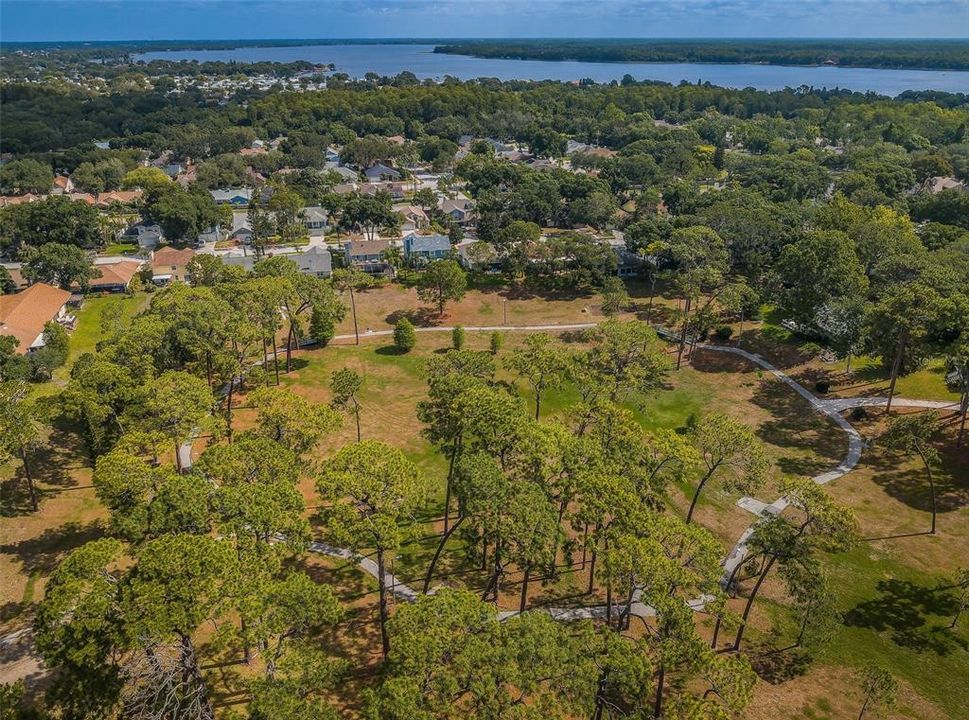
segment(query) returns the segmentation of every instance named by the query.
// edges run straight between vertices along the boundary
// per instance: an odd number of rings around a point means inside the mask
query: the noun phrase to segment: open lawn
[[[794,634],[794,620],[780,583],[772,576],[754,607],[748,647],[761,677],[753,702],[742,716],[754,720],[856,718],[861,696],[851,670],[872,659],[891,669],[902,683],[900,705],[889,717],[932,720],[962,717],[969,706],[969,616],[954,630],[947,629],[954,607],[946,576],[969,557],[969,453],[955,451],[952,423],[936,439],[943,458],[935,468],[940,500],[939,535],[928,537],[928,496],[920,463],[868,449],[857,469],[825,488],[856,512],[866,542],[848,554],[824,559],[843,619],[832,641],[808,664],[802,650],[784,648]],[[293,371],[282,375],[281,383],[315,402],[329,402],[329,377],[341,367],[351,367],[363,376],[361,435],[401,447],[427,477],[429,490],[414,536],[387,568],[405,582],[420,588],[441,527],[446,460],[422,435],[415,406],[425,395],[424,362],[450,346],[450,333],[419,333],[416,350],[402,356],[395,351],[390,337],[363,337],[358,347],[346,339],[329,347],[294,352]],[[670,373],[667,386],[651,396],[629,398],[627,405],[646,428],[683,429],[691,416],[719,410],[750,425],[765,445],[777,475],[813,475],[831,469],[843,459],[848,444],[844,433],[784,384],[740,357],[698,349],[682,370]],[[105,515],[90,486],[91,461],[72,427],[55,426],[48,449],[36,456],[42,510],[31,514],[24,496],[19,462],[0,467],[4,503],[0,526],[0,633],[25,626],[53,567],[73,548],[103,533]],[[420,325],[503,325],[511,325],[597,322],[603,319],[596,296],[550,298],[498,288],[472,290],[441,319],[428,312],[414,290],[394,285],[357,294],[359,330],[386,330],[404,313]],[[373,683],[377,666],[376,581],[351,563],[310,554],[300,562],[314,578],[331,583],[349,610],[348,621],[324,641],[337,654],[349,658],[357,668],[337,694],[350,716],[358,716],[361,689]],[[70,361],[42,391],[53,392],[67,377],[71,363],[122,324],[147,304],[149,295],[117,296],[87,299],[72,337]],[[748,325],[742,347],[761,353],[813,388],[813,378],[827,369],[802,343],[764,326]],[[723,491],[714,480],[701,498],[695,518],[719,537],[725,554],[755,517],[736,506],[738,495]],[[531,583],[529,605],[585,605],[596,600],[584,594],[589,572],[577,553],[553,580]],[[433,582],[482,589],[487,575],[468,559],[456,534],[446,549]],[[313,486],[314,465],[356,437],[352,418],[346,418],[342,428],[324,441],[308,465],[301,484],[312,520],[319,502]],[[899,395],[946,399],[937,370],[931,366],[899,382]],[[252,670],[227,661],[207,670],[221,676],[219,700],[231,705],[240,678]],[[543,396],[542,419],[561,418],[578,398],[574,388],[562,387]],[[694,485],[687,481],[667,489],[673,511],[685,513]],[[511,571],[499,601],[501,608],[517,608],[520,575]],[[671,323],[676,310],[675,297],[656,299],[653,319]],[[237,431],[251,425],[254,416],[241,393],[234,417]],[[646,289],[633,285],[634,305],[623,317],[645,317]],[[507,332],[498,363],[521,343],[524,333]],[[862,437],[877,437],[882,418],[857,423]],[[490,334],[468,332],[468,347],[486,350]],[[524,384],[502,367],[500,378],[516,384],[528,403],[534,401]],[[777,497],[774,480],[753,494],[767,503]],[[854,382],[866,381],[870,364],[860,360]],[[337,332],[352,333],[349,315]],[[835,391],[852,392],[847,383]]]

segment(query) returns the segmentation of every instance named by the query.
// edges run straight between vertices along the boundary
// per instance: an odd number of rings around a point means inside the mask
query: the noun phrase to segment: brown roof
[[[139,198],[144,194],[141,190],[133,190],[125,191],[120,190],[101,193],[97,199],[97,205],[108,206],[111,202],[130,203]]]
[[[358,241],[354,240],[349,242],[351,256],[362,255],[367,255],[378,254],[390,247],[391,243],[387,240],[377,240],[367,241],[369,240]]]
[[[40,196],[28,193],[20,196],[4,196],[0,197],[0,207],[15,205],[30,202],[41,199],[44,196]]]
[[[188,248],[180,250],[170,247],[166,247],[159,250],[155,251],[152,260],[152,267],[155,269],[169,269],[173,266],[179,267],[188,265],[197,253],[192,249]]]
[[[0,334],[15,336],[19,342],[16,352],[25,355],[31,345],[43,331],[46,323],[54,319],[71,296],[70,292],[42,283],[37,283],[17,294],[0,296]]]
[[[53,182],[54,187],[60,188],[66,190],[70,182],[71,182],[69,177],[61,175],[56,175]]]
[[[114,286],[119,285],[127,286],[141,267],[141,263],[136,261],[121,260],[116,262],[95,265],[95,268],[101,272],[101,277],[92,279],[89,284],[91,288],[96,289],[100,287]]]

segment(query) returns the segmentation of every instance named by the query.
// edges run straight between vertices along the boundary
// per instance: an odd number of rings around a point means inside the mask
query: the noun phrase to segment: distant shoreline
[[[492,39],[396,38],[304,39],[88,41],[2,42],[2,52],[50,50],[76,51],[95,56],[116,57],[150,52],[327,46],[332,45],[432,45],[434,53],[466,56],[485,59],[528,60],[559,62],[633,63],[644,65],[666,63],[779,66],[784,67],[820,67],[865,68],[886,70],[969,71],[969,39],[591,39]]]

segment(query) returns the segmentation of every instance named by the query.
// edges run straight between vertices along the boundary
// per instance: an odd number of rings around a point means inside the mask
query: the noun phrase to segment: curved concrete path
[[[847,409],[860,406],[869,407],[886,405],[887,398],[869,397],[825,399],[816,397],[813,393],[760,355],[736,347],[705,344],[699,344],[701,349],[738,355],[769,372],[805,399],[814,410],[829,417],[848,437],[848,448],[845,457],[835,468],[812,478],[817,484],[825,484],[844,476],[858,464],[865,443],[856,430],[840,413]],[[363,571],[378,578],[378,567],[372,559],[360,556],[347,549],[336,547],[320,542],[311,542],[309,551],[351,561],[355,559]],[[466,331],[563,331],[595,328],[598,323],[574,323],[519,326],[465,326]],[[742,534],[724,561],[722,582],[726,583],[739,564],[748,556],[747,544],[757,522],[755,520]],[[548,613],[557,619],[570,620],[604,618],[606,614],[606,605],[574,608],[534,608]],[[785,497],[781,497],[768,504],[750,497],[743,497],[736,504],[758,516],[781,513],[789,504]],[[415,600],[421,593],[398,580],[393,574],[385,572],[384,581],[394,596],[409,601]],[[911,407],[945,409],[958,409],[958,402],[916,400],[895,397],[892,404],[898,407]],[[643,618],[655,616],[655,609],[639,601],[637,590],[630,614]],[[192,466],[191,451],[193,438],[182,445],[180,453],[183,468],[188,469]],[[418,332],[451,332],[454,326],[436,326],[414,329]],[[696,611],[702,611],[710,598],[702,597],[687,602]],[[361,333],[361,338],[392,335],[394,330],[381,330]],[[355,334],[335,336],[333,340],[353,340]],[[518,611],[502,611],[498,616],[505,618],[516,615]]]

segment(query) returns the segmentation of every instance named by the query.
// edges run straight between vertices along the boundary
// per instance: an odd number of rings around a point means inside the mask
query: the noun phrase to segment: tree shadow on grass
[[[412,310],[396,310],[388,314],[385,318],[385,322],[390,325],[395,326],[400,320],[405,318],[409,321],[416,327],[433,327],[441,324],[442,318],[438,313],[436,309],[428,307],[422,307]]]
[[[401,356],[407,354],[407,352],[399,348],[395,345],[385,345],[377,348],[374,352],[379,355],[386,356]]]
[[[914,509],[928,513],[932,511],[931,491],[924,466],[918,460],[916,465],[902,469],[900,465],[907,464],[905,460],[897,455],[885,452],[874,452],[866,462],[874,468],[873,481],[893,498]],[[940,463],[934,463],[932,467],[936,490],[937,510],[940,515],[960,510],[969,504],[969,481],[963,464],[952,453],[941,453],[941,470]]]
[[[90,461],[73,426],[56,420],[46,442],[28,455],[33,480],[41,503],[44,496],[67,490],[78,489],[82,486],[73,471],[90,467]],[[1,493],[0,516],[11,517],[33,513],[28,492],[23,464],[17,458],[13,476],[2,483]]]
[[[969,644],[947,627],[947,622],[931,622],[931,616],[943,617],[954,615],[958,608],[957,598],[947,589],[918,584],[910,581],[890,579],[879,581],[876,587],[878,594],[875,598],[860,603],[846,613],[844,621],[846,626],[865,628],[881,633],[890,633],[891,640],[897,645],[919,652],[933,652],[939,655],[947,655],[956,649],[969,650]]]
[[[775,685],[781,684],[806,674],[812,661],[812,656],[807,650],[800,648],[777,649],[768,644],[754,645],[746,652],[757,675],[766,682]]]
[[[827,470],[842,459],[847,450],[846,436],[825,416],[817,412],[798,394],[785,384],[772,378],[767,378],[756,388],[751,401],[770,413],[771,418],[760,425],[756,432],[761,440],[777,447],[806,452],[805,456],[787,456],[777,459],[777,466],[782,472],[790,474],[810,475]]]
[[[697,348],[690,358],[690,363],[695,371],[707,373],[748,373],[753,374],[758,368],[748,360],[736,354],[711,350],[706,350],[702,348]]]
[[[67,553],[88,542],[100,538],[104,533],[104,529],[99,521],[92,521],[84,524],[72,522],[53,528],[48,529],[38,536],[13,543],[0,545],[0,553],[12,556],[21,564],[21,572],[28,574],[37,571],[45,575],[50,573],[59,563]]]

